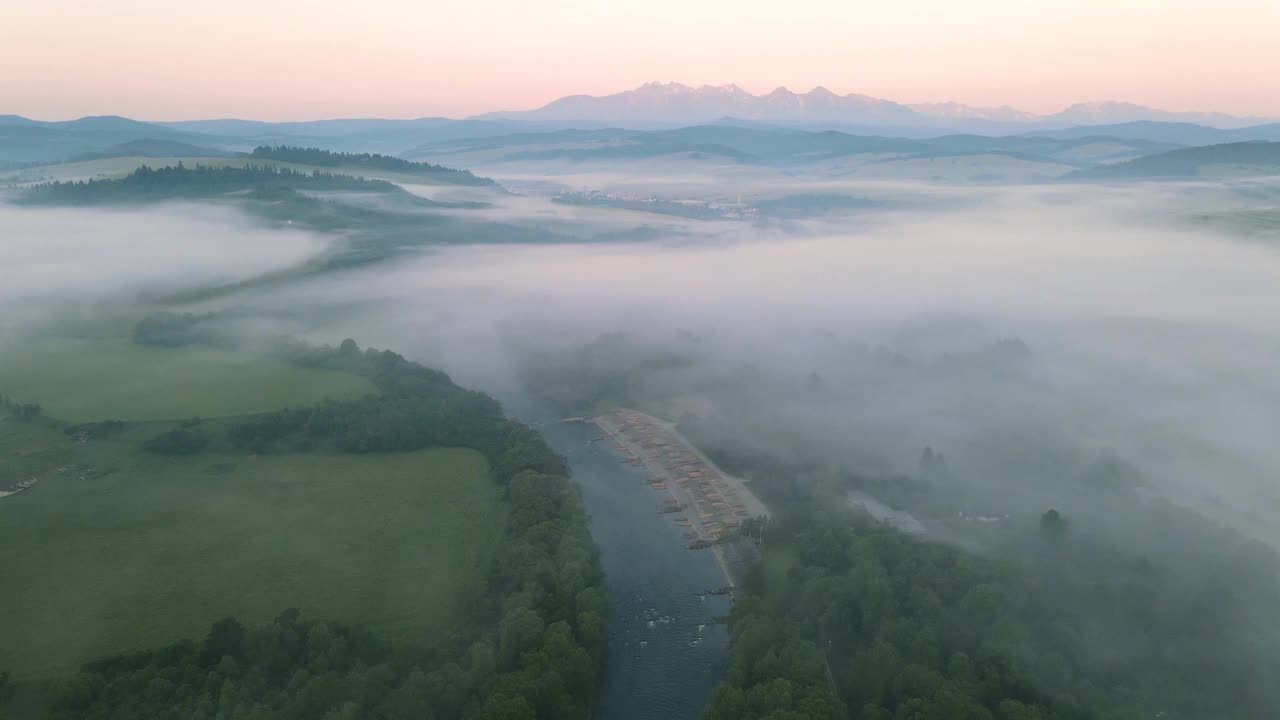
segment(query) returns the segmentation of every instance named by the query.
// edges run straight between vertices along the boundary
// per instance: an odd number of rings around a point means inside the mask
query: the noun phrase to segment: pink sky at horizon
[[[601,0],[367,0],[363,3],[291,0],[224,0],[210,5],[152,0],[47,0],[6,7],[0,29],[0,111],[49,121],[107,113],[152,120],[239,117],[266,120],[301,120],[340,117],[460,117],[489,111],[531,109],[568,94],[610,94],[656,80],[718,85],[733,83],[758,94],[782,85],[800,93],[820,84],[837,93],[856,92],[906,103],[955,101],[978,106],[1009,105],[1032,112],[1052,113],[1076,102],[1119,100],[1168,109],[1280,117],[1280,0],[994,0],[794,0],[784,3],[743,0],[654,0],[629,5]]]

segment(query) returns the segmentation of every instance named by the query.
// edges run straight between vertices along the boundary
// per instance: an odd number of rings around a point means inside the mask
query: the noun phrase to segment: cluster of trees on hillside
[[[260,188],[283,187],[320,191],[403,192],[399,186],[386,181],[315,171],[309,173],[267,165],[217,166],[198,165],[190,167],[179,165],[154,168],[144,165],[122,178],[47,183],[31,187],[21,199],[30,204],[54,204],[87,205],[207,197]]]
[[[252,155],[256,158],[325,167],[352,166],[428,177],[435,181],[461,185],[494,185],[493,180],[476,176],[469,171],[450,168],[429,163],[408,161],[397,157],[379,154],[335,152],[314,147],[281,146],[259,146],[254,149]]]

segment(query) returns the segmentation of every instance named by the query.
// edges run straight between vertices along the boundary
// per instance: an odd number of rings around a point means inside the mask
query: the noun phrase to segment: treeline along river
[[[728,637],[725,626],[714,622],[730,612],[727,597],[704,595],[707,590],[724,586],[725,578],[708,550],[690,550],[671,514],[661,514],[662,497],[645,482],[647,471],[626,463],[609,441],[595,441],[601,431],[592,425],[530,418],[554,448],[567,458],[591,519],[591,530],[600,549],[610,601],[605,676],[594,716],[600,720],[692,720],[702,715],[714,687],[719,683],[728,663]]]

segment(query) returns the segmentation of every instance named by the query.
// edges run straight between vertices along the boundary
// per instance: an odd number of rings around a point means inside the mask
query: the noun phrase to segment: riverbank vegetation
[[[843,506],[843,493],[912,485],[779,461],[761,462],[703,424],[687,422],[681,427],[728,470],[744,474],[781,518],[764,530],[765,561],[748,580],[732,618],[733,667],[708,712],[707,718],[764,718],[777,711],[796,712],[795,718],[964,718],[1006,720],[1066,718],[1213,718],[1228,706],[1232,717],[1248,720],[1268,718],[1280,696],[1266,675],[1280,661],[1266,609],[1280,599],[1280,581],[1257,569],[1277,565],[1274,551],[1158,500],[1130,508],[1132,536],[1162,537],[1170,546],[1162,550],[1105,534],[1094,522],[1075,522],[1054,509],[995,530],[985,547],[962,548],[883,527]],[[915,479],[915,493],[929,493],[929,483]]]
[[[789,527],[776,526],[766,533],[766,542],[779,542],[792,562],[781,576],[768,577],[760,567],[749,579],[732,616],[733,662],[725,682],[717,691],[706,716],[711,720],[772,717],[789,712],[793,718],[920,718],[957,719],[1088,718],[1092,714],[1045,694],[1001,647],[1011,639],[999,585],[1000,569],[941,545],[921,542],[868,522],[839,518],[793,517]]]

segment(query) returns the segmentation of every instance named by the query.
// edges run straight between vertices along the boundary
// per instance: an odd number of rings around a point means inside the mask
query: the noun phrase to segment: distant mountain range
[[[725,117],[776,124],[857,122],[872,124],[898,124],[915,120],[920,113],[904,105],[863,95],[837,95],[821,87],[804,94],[795,94],[782,87],[766,95],[754,95],[735,85],[691,87],[677,83],[650,83],[635,89],[606,96],[573,95],[556,100],[534,111],[483,114],[477,119],[499,119],[562,123],[582,123],[615,126],[660,125],[693,125],[711,122]]]
[[[762,128],[704,125],[665,130],[587,129],[461,139],[430,143],[404,153],[410,157],[482,157],[489,163],[557,160],[582,161],[693,155],[741,163],[788,167],[811,165],[853,156],[874,154],[928,158],[968,155],[995,154],[1042,162],[1089,166],[1109,160],[1127,159],[1182,147],[1178,144],[1108,138],[1061,139],[1041,136],[990,137],[975,135],[950,135],[924,140],[847,134],[835,131],[809,131],[786,128]]]
[[[736,85],[692,87],[675,82],[653,83],[605,96],[572,95],[530,111],[488,113],[475,119],[639,128],[643,127],[682,126],[722,121],[727,118],[786,126],[839,128],[946,127],[952,130],[992,130],[1014,133],[1018,127],[1061,128],[1072,126],[1110,124],[1144,121],[1186,122],[1219,128],[1240,128],[1267,122],[1264,118],[1237,117],[1219,113],[1173,112],[1122,102],[1080,103],[1050,115],[1037,115],[1008,107],[975,107],[952,102],[908,105],[860,94],[839,95],[821,86],[802,94],[781,87],[761,96],[750,93]]]
[[[1010,107],[976,108],[954,103],[907,105],[861,95],[838,95],[822,88],[799,94],[782,89],[756,96],[736,86],[693,88],[675,83],[651,83],[634,90],[603,97],[571,96],[529,112],[489,114],[472,118],[338,119],[301,122],[266,122],[240,119],[146,122],[115,116],[98,116],[49,123],[14,115],[0,115],[0,169],[117,157],[219,157],[247,152],[260,145],[286,145],[419,158],[458,154],[481,163],[500,157],[504,162],[550,158],[573,160],[652,157],[691,153],[734,161],[784,165],[873,152],[939,157],[958,154],[997,153],[1020,159],[1085,168],[1185,147],[1257,141],[1280,141],[1280,122],[1238,126],[1248,119],[1211,114],[1177,114],[1121,103],[1081,104],[1049,116],[1036,116]],[[570,138],[582,146],[565,147]]]
[[[906,179],[985,183],[1050,181],[1067,174],[1084,179],[1080,172],[1185,148],[1179,144],[1095,136],[1061,139],[1040,135],[987,136],[968,134],[953,134],[926,139],[898,138],[790,128],[705,125],[656,130],[590,129],[519,133],[501,136],[458,139],[428,143],[403,154],[453,166],[481,168],[488,174],[543,172],[548,174],[589,172],[593,168],[616,170],[633,163],[641,170],[657,166],[675,173],[679,168],[700,167],[705,172],[734,172],[733,168],[751,167],[816,178]],[[1259,163],[1253,170],[1268,172],[1268,164]],[[1171,175],[1191,176],[1197,174],[1186,170]],[[1129,177],[1149,177],[1137,172]]]

